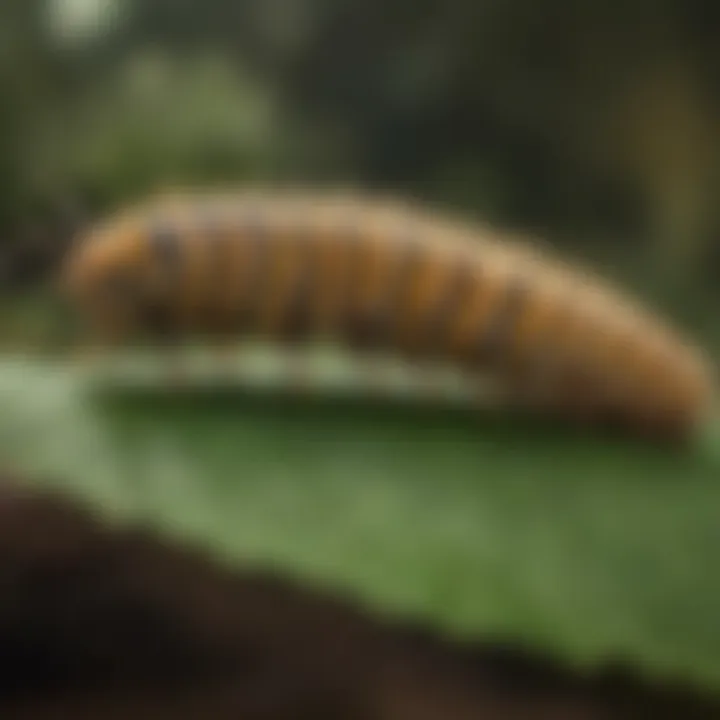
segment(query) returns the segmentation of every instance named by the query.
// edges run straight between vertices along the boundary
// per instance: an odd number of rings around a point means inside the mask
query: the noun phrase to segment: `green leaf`
[[[585,663],[611,653],[627,655],[649,670],[678,671],[716,685],[720,679],[720,579],[716,560],[720,539],[720,484],[716,467],[695,456],[528,426],[461,408],[427,409],[416,404],[317,394],[307,397],[211,386],[180,392],[164,386],[117,390],[91,383],[86,375],[55,365],[19,358],[0,365],[0,449],[5,459],[44,483],[59,484],[124,517],[144,517],[169,531],[202,541],[230,559],[276,565],[285,571],[357,593],[383,610],[418,617],[459,635],[499,633],[516,635]]]

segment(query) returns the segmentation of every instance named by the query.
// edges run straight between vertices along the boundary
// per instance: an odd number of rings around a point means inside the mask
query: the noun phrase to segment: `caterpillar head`
[[[111,222],[92,229],[72,245],[61,268],[58,288],[62,303],[72,312],[78,312],[87,318],[96,318],[113,316],[117,319],[128,314],[137,299],[141,279],[143,242],[139,226],[135,222],[127,221]]]

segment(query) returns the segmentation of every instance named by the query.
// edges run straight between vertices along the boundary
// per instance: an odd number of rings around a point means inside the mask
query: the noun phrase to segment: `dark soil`
[[[233,572],[216,564],[200,552],[172,545],[142,528],[113,528],[88,510],[56,495],[35,493],[6,481],[0,490],[0,718],[9,720],[91,718],[106,719],[243,720],[502,720],[720,719],[720,698],[702,698],[685,688],[647,685],[628,672],[617,669],[586,677],[510,646],[453,645],[428,632],[375,619],[358,607],[258,571]]]

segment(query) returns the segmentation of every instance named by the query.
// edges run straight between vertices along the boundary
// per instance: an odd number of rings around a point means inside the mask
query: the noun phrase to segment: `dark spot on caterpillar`
[[[447,278],[426,323],[424,345],[431,352],[442,353],[453,318],[457,316],[459,310],[474,287],[475,283],[475,276],[464,260],[457,260]]]
[[[351,339],[353,347],[357,349],[375,349],[387,346],[392,343],[397,326],[398,315],[405,310],[404,302],[416,273],[424,258],[424,254],[418,244],[410,238],[393,257],[394,267],[392,276],[386,280],[385,295],[375,306],[366,310],[356,318]]]
[[[104,274],[101,279],[102,292],[105,297],[109,297],[115,300],[120,298],[125,299],[131,299],[137,292],[137,280],[127,268],[113,268],[112,270]]]
[[[348,346],[355,349],[359,349],[364,346],[362,341],[364,321],[356,304],[366,268],[365,264],[368,246],[357,224],[348,223],[348,229],[342,232],[343,238],[347,245],[343,265],[344,282],[339,301],[341,305],[338,315],[338,328]]]
[[[418,274],[430,259],[425,249],[421,244],[412,241],[405,255],[405,260],[398,273],[395,283],[393,295],[388,304],[388,319],[392,321],[392,325],[386,329],[386,334],[398,334],[398,349],[405,358],[411,358],[419,356],[424,351],[422,333],[418,334],[417,328],[410,328],[407,337],[400,337],[403,315],[410,312],[411,293],[418,278]]]
[[[148,234],[150,243],[154,254],[164,268],[171,267],[178,267],[180,260],[179,235],[178,231],[165,221],[155,221],[151,226]]]
[[[517,323],[523,312],[531,295],[528,283],[523,278],[516,277],[508,279],[501,299],[487,325],[482,331],[478,340],[473,362],[484,365],[488,363],[504,360],[503,356],[513,336]]]
[[[142,321],[146,334],[153,338],[162,338],[169,334],[177,325],[177,310],[173,307],[175,294],[170,285],[178,280],[175,276],[179,273],[181,265],[180,232],[167,218],[157,217],[150,222],[147,235],[157,270],[150,281],[146,282],[143,288],[142,296],[137,298],[138,303],[136,309],[138,319]]]
[[[142,317],[143,325],[146,329],[148,334],[154,339],[163,340],[167,341],[177,337],[179,330],[177,319],[177,314],[173,312],[167,303],[155,302],[150,301],[144,304],[142,311]]]
[[[203,245],[206,280],[210,282],[202,310],[206,327],[212,330],[226,328],[228,321],[226,305],[223,301],[223,297],[233,280],[234,269],[228,255],[229,243],[232,231],[225,208],[209,206],[198,211],[195,223],[195,231],[200,238]]]
[[[316,247],[312,241],[312,237],[296,239],[300,246],[300,252],[299,265],[292,289],[286,301],[286,306],[279,331],[280,337],[284,340],[290,342],[299,342],[307,338],[312,333],[313,313],[313,292],[317,278],[317,259],[315,255]]]
[[[138,277],[131,268],[121,267],[116,267],[102,275],[99,281],[99,295],[96,299],[108,308],[112,308],[114,313],[135,314],[140,308],[143,297]]]
[[[386,306],[390,312],[394,312],[403,305],[416,274],[422,265],[425,258],[425,254],[421,246],[417,243],[410,240],[407,244],[402,253],[400,258],[400,262],[396,270],[396,274],[394,279],[389,286],[390,296],[386,302]]]
[[[255,207],[242,211],[240,219],[241,233],[247,237],[249,255],[245,266],[241,271],[239,282],[243,283],[241,305],[239,311],[238,324],[242,332],[251,330],[258,317],[272,268],[272,255],[273,249],[268,242],[268,228],[261,213]]]

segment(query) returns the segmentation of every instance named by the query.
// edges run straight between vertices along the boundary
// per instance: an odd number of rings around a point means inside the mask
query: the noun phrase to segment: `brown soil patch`
[[[702,698],[685,688],[645,684],[632,674],[618,669],[587,677],[509,646],[454,645],[428,632],[374,619],[359,607],[259,571],[232,571],[213,563],[200,552],[173,545],[140,528],[112,528],[88,510],[58,496],[26,490],[6,481],[0,491],[0,719],[55,720],[76,718],[178,720],[604,720],[707,720],[720,717],[720,698]]]

